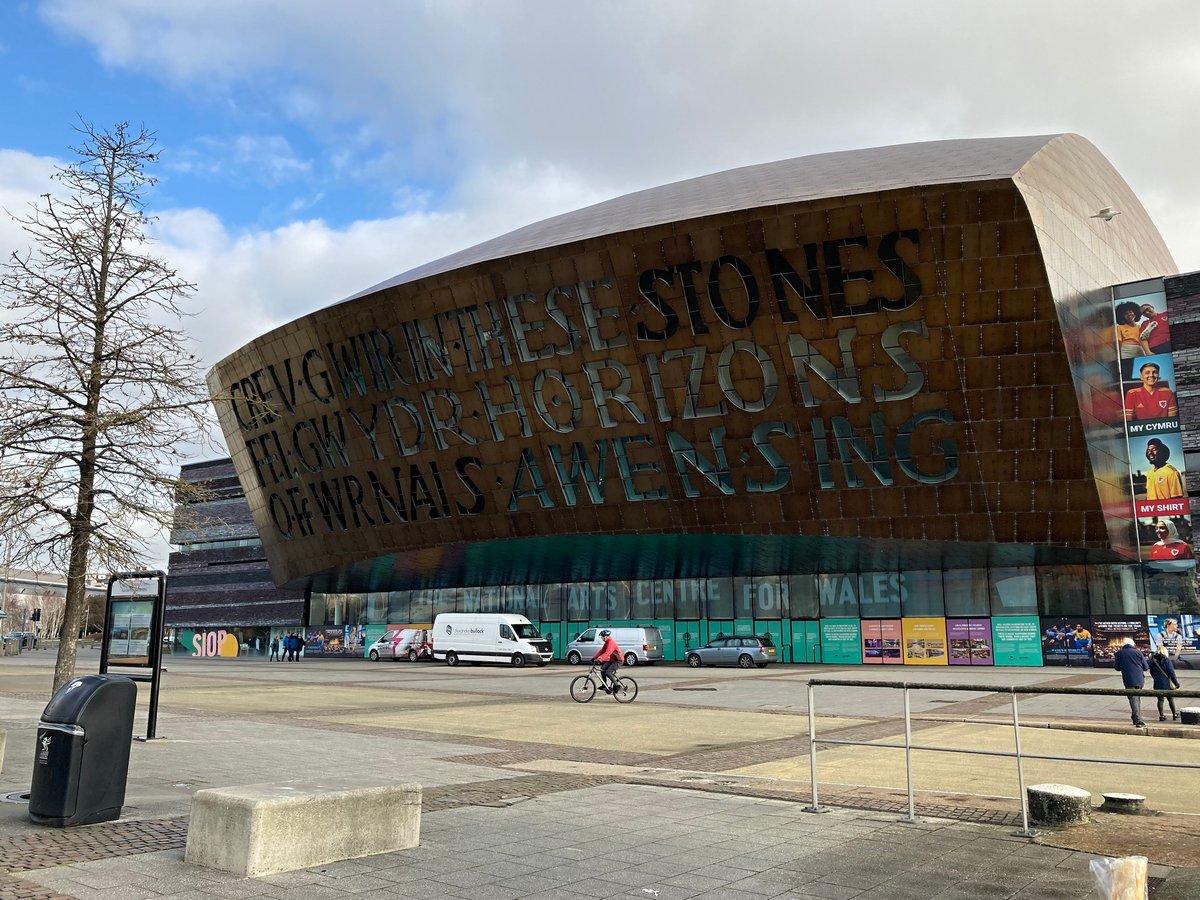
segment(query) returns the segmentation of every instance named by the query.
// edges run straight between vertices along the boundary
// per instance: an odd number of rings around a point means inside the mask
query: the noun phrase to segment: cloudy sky
[[[155,130],[163,151],[152,196],[159,252],[199,287],[191,330],[209,365],[261,332],[425,262],[536,220],[638,189],[742,165],[827,151],[937,139],[1075,131],[1094,142],[1140,195],[1184,270],[1200,269],[1200,175],[1195,100],[1200,93],[1200,3],[1124,0],[1048,0],[883,2],[648,0],[339,0],[12,0],[0,5],[0,208],[19,213],[49,187],[48,174],[69,155],[80,117],[104,128],[125,119]],[[0,252],[20,246],[21,234],[0,216]]]

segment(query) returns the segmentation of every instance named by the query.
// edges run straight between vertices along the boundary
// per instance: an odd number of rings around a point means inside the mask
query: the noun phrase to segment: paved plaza
[[[1063,781],[1099,793],[1116,790],[1145,793],[1154,817],[1097,815],[1090,826],[1025,838],[1012,759],[913,751],[915,823],[909,823],[903,750],[877,746],[902,738],[901,691],[839,686],[815,689],[818,738],[875,742],[876,746],[818,745],[819,814],[812,812],[806,683],[812,678],[1026,686],[1118,687],[1115,672],[1085,669],[892,670],[779,666],[751,672],[660,665],[629,670],[642,686],[637,702],[623,707],[602,696],[584,706],[567,699],[567,684],[580,670],[561,665],[525,670],[358,661],[269,661],[169,659],[155,741],[133,743],[125,811],[120,821],[67,830],[34,826],[19,801],[0,804],[0,898],[325,897],[378,893],[415,898],[804,898],[1083,898],[1093,896],[1088,863],[1099,855],[1150,855],[1155,900],[1199,896],[1194,845],[1200,790],[1198,771],[1026,759],[1025,782]],[[200,788],[319,779],[334,776],[374,784],[417,781],[424,789],[420,847],[266,878],[244,879],[182,862],[191,794]],[[1153,722],[1146,735],[1132,730],[1123,697],[1036,695],[1020,698],[1022,749],[1028,754],[1196,762],[1200,730]],[[1011,698],[1008,694],[912,691],[915,745],[1011,749]],[[0,725],[8,734],[0,794],[29,790],[37,720],[48,697],[54,658],[43,651],[0,660]],[[146,733],[144,684],[134,734]],[[1183,672],[1184,689],[1200,689],[1200,673]],[[84,650],[78,672],[96,672],[96,660]]]

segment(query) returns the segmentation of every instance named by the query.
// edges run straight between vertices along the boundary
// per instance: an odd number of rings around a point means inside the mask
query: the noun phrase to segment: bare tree
[[[31,250],[14,254],[0,270],[0,345],[0,457],[0,526],[17,536],[18,559],[66,572],[67,586],[53,689],[73,678],[88,572],[133,570],[143,564],[150,536],[170,525],[173,500],[192,489],[177,478],[179,453],[186,443],[206,439],[211,432],[207,394],[197,359],[189,350],[180,326],[183,302],[195,288],[149,251],[143,195],[156,181],[146,171],[159,155],[154,134],[122,122],[107,132],[82,122],[75,162],[56,171],[63,195],[44,195],[27,216],[13,216],[30,238]]]

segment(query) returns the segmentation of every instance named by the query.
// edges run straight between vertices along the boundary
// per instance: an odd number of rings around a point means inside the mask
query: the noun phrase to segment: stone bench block
[[[1131,814],[1139,814],[1144,812],[1145,796],[1140,794],[1116,792],[1106,792],[1102,794],[1104,800],[1101,806],[1101,811]]]
[[[1091,807],[1091,794],[1083,789],[1068,785],[1047,783],[1029,786],[1027,790],[1029,813],[1031,821],[1037,824],[1052,826],[1063,826],[1086,823]]]
[[[1200,725],[1200,708],[1194,707],[1180,708],[1180,718],[1182,724]]]
[[[200,790],[194,794],[185,852],[187,863],[227,871],[247,878],[302,869],[338,861],[417,847],[419,842],[422,789],[417,783],[367,787],[332,781],[290,782]]]

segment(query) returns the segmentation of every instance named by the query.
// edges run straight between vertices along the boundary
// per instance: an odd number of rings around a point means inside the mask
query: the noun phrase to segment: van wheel
[[[446,665],[453,667],[459,665],[459,656],[453,651],[448,651],[446,655]]]
[[[748,669],[754,666],[754,662],[751,656],[747,654],[742,654],[738,659],[738,664],[742,669]]]
[[[573,650],[568,653],[567,658],[568,663],[572,665],[578,665],[581,661],[581,655],[576,651]]]
[[[418,662],[419,657],[418,651],[414,649],[410,649],[408,652],[407,657],[410,662]]]
[[[525,664],[525,659],[523,655],[519,653],[514,653],[511,659],[511,665],[514,667],[523,667]]]
[[[370,661],[378,661],[379,657],[379,653],[375,650],[371,650],[369,654]]]
[[[629,666],[635,666],[638,662],[638,658],[635,653],[630,652],[624,655],[624,665]]]

